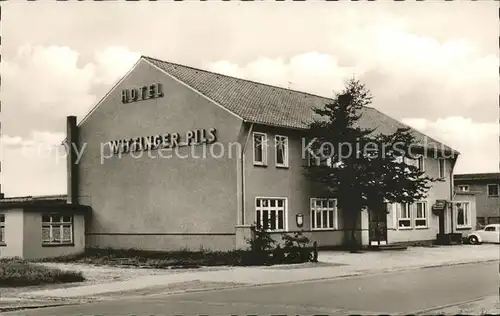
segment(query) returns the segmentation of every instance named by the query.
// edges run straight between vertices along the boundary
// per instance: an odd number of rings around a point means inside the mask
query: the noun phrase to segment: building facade
[[[244,80],[142,56],[134,66],[77,125],[75,117],[68,117],[68,135],[66,146],[71,146],[68,157],[68,199],[70,203],[88,206],[93,210],[86,221],[86,243],[88,247],[132,248],[150,250],[205,249],[228,250],[245,246],[251,225],[257,223],[265,224],[278,240],[281,232],[302,231],[322,246],[338,246],[345,242],[346,235],[345,210],[338,210],[336,197],[329,195],[322,187],[305,178],[305,168],[316,162],[310,160],[304,150],[307,124],[313,117],[312,107],[321,107],[331,100],[327,98]],[[424,154],[415,162],[431,176],[440,179],[429,192],[427,199],[411,205],[388,205],[387,217],[374,219],[370,211],[361,212],[356,232],[364,245],[374,243],[374,231],[383,231],[382,238],[377,237],[377,242],[390,243],[437,239],[436,235],[454,232],[452,207],[435,208],[436,201],[451,201],[453,197],[453,170],[458,154],[450,148],[417,131],[412,132],[423,148],[441,148],[437,156]],[[364,107],[360,123],[365,128],[375,128],[382,133],[391,133],[405,125],[371,107]]]
[[[499,193],[500,183],[500,173],[477,173],[475,174],[457,174],[454,179],[456,191],[461,193],[468,192],[475,195],[477,213],[476,218],[478,228],[481,228],[488,224],[500,223],[500,197]]]

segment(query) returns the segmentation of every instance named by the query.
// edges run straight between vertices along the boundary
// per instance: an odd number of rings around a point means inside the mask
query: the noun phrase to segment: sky
[[[454,173],[499,172],[499,100],[498,11],[494,1],[414,2],[194,2],[113,2],[32,2],[10,1],[2,4],[1,89],[1,190],[7,196],[66,194],[66,168],[64,154],[58,145],[65,137],[65,116],[74,115],[81,119],[119,79],[130,69],[140,56],[144,55],[238,77],[330,97],[342,88],[345,81],[355,75],[374,95],[373,107],[462,152]]]

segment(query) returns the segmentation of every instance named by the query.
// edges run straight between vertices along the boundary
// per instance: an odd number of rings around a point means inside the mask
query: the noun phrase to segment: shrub
[[[4,258],[0,260],[0,286],[22,286],[48,284],[61,283],[80,282],[85,280],[81,272],[69,271],[65,271],[58,269],[50,268],[30,263],[26,260],[15,258]]]
[[[260,227],[253,224],[252,228],[252,237],[246,240],[250,247],[250,251],[245,253],[242,259],[244,265],[266,265],[272,263],[272,251],[274,247],[275,241],[271,236],[269,232]]]
[[[301,263],[311,261],[313,261],[313,248],[309,247],[310,239],[302,234],[302,232],[296,232],[292,234],[282,233],[282,239],[284,243],[284,251],[286,255],[284,259],[286,263]]]

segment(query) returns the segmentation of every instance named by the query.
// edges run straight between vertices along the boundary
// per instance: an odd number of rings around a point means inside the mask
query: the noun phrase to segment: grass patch
[[[0,261],[0,287],[24,286],[61,283],[80,282],[85,280],[81,272],[69,271],[65,271],[58,269],[49,268],[31,263],[26,260],[15,258],[2,258]]]
[[[201,250],[197,251],[183,250],[165,252],[157,251],[148,251],[133,249],[117,249],[87,248],[84,254],[38,260],[42,261],[68,263],[76,263],[124,267],[128,266],[133,267],[160,269],[175,269],[198,268],[204,266],[239,266],[262,265],[262,261],[256,260],[255,253],[248,250],[218,251]],[[266,265],[276,264],[285,262],[265,262]]]

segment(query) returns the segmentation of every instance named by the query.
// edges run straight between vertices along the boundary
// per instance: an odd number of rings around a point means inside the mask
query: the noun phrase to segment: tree
[[[344,221],[350,228],[349,242],[352,250],[358,250],[360,246],[355,234],[359,215],[363,209],[370,209],[380,216],[387,213],[386,203],[412,203],[425,197],[435,179],[429,177],[414,163],[423,150],[417,143],[409,128],[399,128],[391,134],[378,133],[376,129],[363,128],[360,120],[366,107],[372,102],[372,96],[369,90],[356,79],[347,80],[345,90],[336,94],[331,103],[326,104],[324,108],[313,109],[316,115],[308,127],[308,135],[312,138],[308,143],[307,150],[311,161],[315,162],[306,168],[308,177],[320,184],[333,195],[337,197],[338,206],[346,217]]]

